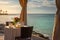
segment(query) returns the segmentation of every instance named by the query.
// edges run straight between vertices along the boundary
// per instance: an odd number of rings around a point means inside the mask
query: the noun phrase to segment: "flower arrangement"
[[[20,18],[16,17],[14,19],[14,24],[17,24],[15,23],[20,22]]]
[[[20,18],[16,17],[14,17],[12,22],[9,22],[8,26],[10,26],[7,28],[18,28],[22,26],[20,23]]]

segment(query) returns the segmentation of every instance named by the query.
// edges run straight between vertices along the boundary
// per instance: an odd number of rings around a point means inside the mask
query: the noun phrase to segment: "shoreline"
[[[7,14],[0,14],[1,15],[9,15]]]
[[[47,36],[44,36],[43,34],[35,32],[34,30],[32,33],[32,36],[35,36],[41,38],[39,37],[50,40],[51,39]]]

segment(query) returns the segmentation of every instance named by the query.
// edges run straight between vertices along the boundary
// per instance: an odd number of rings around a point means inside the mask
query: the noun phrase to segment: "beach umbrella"
[[[20,16],[20,22],[24,24],[25,25],[27,25],[27,0],[19,0],[19,2],[22,8]]]

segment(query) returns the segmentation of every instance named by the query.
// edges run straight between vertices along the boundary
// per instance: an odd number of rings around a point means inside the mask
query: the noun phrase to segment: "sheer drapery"
[[[51,40],[60,40],[60,0],[56,0],[56,4],[57,10],[55,18],[55,22],[53,35],[53,39]]]
[[[27,25],[27,0],[19,0],[19,2],[22,8],[20,16],[20,22],[24,24],[25,25]]]

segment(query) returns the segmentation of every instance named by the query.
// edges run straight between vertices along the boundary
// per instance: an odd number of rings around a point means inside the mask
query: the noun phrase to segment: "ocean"
[[[36,32],[44,34],[50,36],[48,37],[52,37],[52,35],[54,24],[54,16],[55,18],[54,14],[31,14],[27,16],[28,20],[27,18],[28,24],[29,25],[35,26],[34,27],[34,31],[36,31]]]
[[[50,38],[52,35],[54,24],[54,14],[28,14],[27,17],[27,24],[31,26],[33,26],[33,30],[39,33],[48,35]],[[5,23],[7,21],[12,21],[14,17],[18,16],[19,18],[19,15],[17,14],[13,15],[0,15],[0,23]]]

